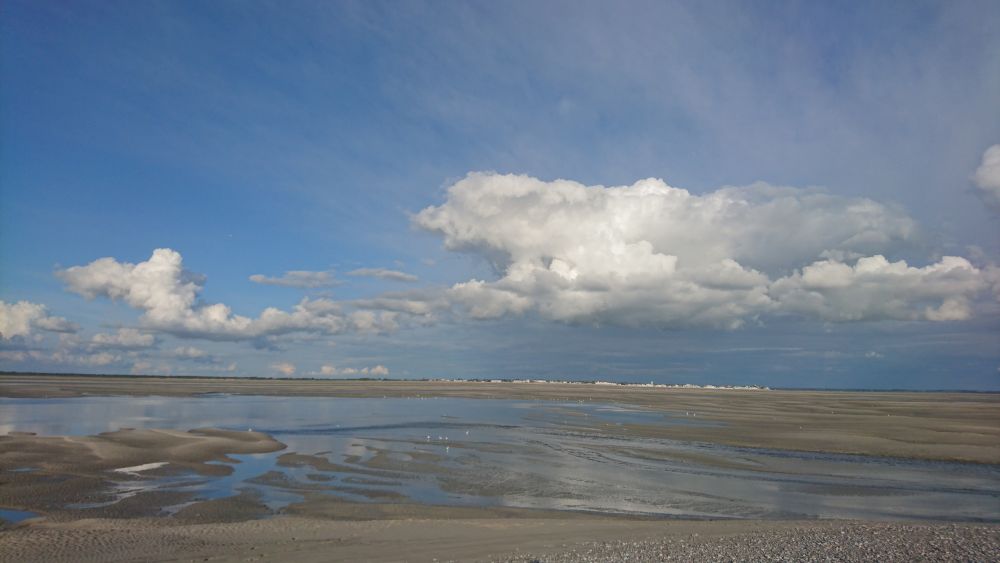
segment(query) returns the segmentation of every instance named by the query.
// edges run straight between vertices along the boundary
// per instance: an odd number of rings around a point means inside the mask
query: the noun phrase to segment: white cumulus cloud
[[[974,185],[978,188],[977,193],[986,205],[996,213],[1000,213],[1000,144],[989,147],[983,154],[981,163],[972,177]]]
[[[184,270],[181,254],[171,249],[155,249],[149,260],[136,264],[121,262],[109,257],[96,260],[87,265],[70,267],[57,273],[69,290],[88,298],[103,297],[122,301],[144,312],[141,319],[145,327],[187,337],[196,337],[218,340],[243,340],[297,332],[312,332],[337,334],[348,331],[377,332],[395,329],[397,313],[385,311],[378,313],[359,311],[345,313],[337,302],[326,299],[302,299],[290,312],[268,306],[256,319],[234,314],[226,304],[199,304],[198,298],[204,283],[204,277]]]
[[[295,374],[296,370],[296,366],[289,362],[279,362],[271,364],[271,368],[277,372],[285,376],[289,377]]]
[[[982,272],[962,257],[946,256],[936,263],[922,268],[911,267],[904,261],[890,262],[881,255],[859,259],[853,266],[830,260],[818,261],[789,276],[773,282],[770,292],[784,311],[803,313],[831,321],[890,320],[964,320],[971,317],[971,298],[988,287]]]
[[[78,330],[78,326],[62,317],[48,316],[46,305],[24,301],[10,303],[0,300],[0,338],[7,340],[17,337],[27,337],[36,329],[53,332],[74,332]]]
[[[474,172],[450,187],[443,205],[426,208],[414,217],[415,225],[442,236],[447,249],[477,254],[490,261],[499,277],[495,281],[475,279],[453,285],[450,300],[464,307],[472,317],[489,318],[533,312],[557,321],[597,324],[737,327],[756,315],[791,312],[840,321],[888,318],[942,320],[967,318],[970,300],[986,287],[985,273],[961,258],[950,257],[924,268],[912,268],[904,262],[889,262],[881,256],[906,247],[916,234],[917,224],[899,209],[864,198],[843,198],[819,191],[757,184],[696,195],[653,178],[618,187],[587,186],[566,180],[548,182],[525,176]]]

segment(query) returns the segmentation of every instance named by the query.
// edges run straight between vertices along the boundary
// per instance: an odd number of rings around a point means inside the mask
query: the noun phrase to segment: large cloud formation
[[[497,281],[471,280],[452,286],[450,299],[464,306],[472,317],[491,318],[534,311],[549,319],[576,323],[660,326],[708,326],[734,328],[761,314],[804,314],[831,321],[895,319],[958,320],[970,316],[970,300],[989,286],[993,276],[960,257],[946,257],[921,269],[883,256],[907,245],[916,235],[916,224],[902,210],[863,198],[842,198],[819,191],[757,184],[696,195],[651,178],[621,187],[586,186],[566,179],[549,182],[526,176],[473,173],[449,187],[445,204],[426,208],[414,217],[415,225],[443,236],[446,249],[477,254],[491,262],[499,277]]]
[[[122,301],[143,312],[142,321],[146,327],[185,337],[197,337],[216,340],[244,340],[296,332],[312,332],[336,334],[348,331],[378,332],[394,328],[396,314],[391,312],[344,311],[339,303],[326,299],[303,299],[289,312],[269,306],[256,319],[235,314],[224,304],[200,305],[197,300],[205,278],[184,270],[181,255],[174,250],[163,248],[155,250],[149,260],[136,264],[121,262],[109,257],[96,260],[84,266],[71,267],[57,273],[69,290],[88,298],[103,297]]]
[[[24,301],[20,301],[16,303],[10,303],[0,300],[0,339],[10,340],[16,337],[27,337],[36,329],[53,332],[75,332],[80,327],[64,318],[49,315],[45,305]]]
[[[973,182],[978,189],[977,193],[987,207],[1000,214],[1000,144],[989,147],[984,153],[981,163],[973,175]]]

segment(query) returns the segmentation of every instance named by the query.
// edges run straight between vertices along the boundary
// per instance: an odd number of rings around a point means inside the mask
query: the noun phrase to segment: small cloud
[[[271,277],[260,274],[256,274],[249,276],[250,281],[261,284],[287,287],[304,288],[312,288],[333,287],[342,285],[342,282],[334,277],[334,273],[330,271],[315,271],[295,270],[286,272],[281,276],[275,277]]]
[[[119,356],[106,352],[102,352],[95,354],[87,355],[81,357],[81,363],[97,366],[106,366],[119,360]]]
[[[165,363],[161,363],[157,366],[150,362],[141,360],[133,363],[131,370],[132,375],[149,375],[153,374],[162,375],[170,375],[173,371],[170,365]]]
[[[867,358],[872,359],[880,359],[885,357],[882,353],[875,351],[867,351],[864,356]]]
[[[190,346],[183,346],[172,349],[171,355],[176,358],[191,360],[205,360],[211,358],[211,355],[206,351],[196,347]]]
[[[296,367],[294,364],[287,362],[279,362],[271,364],[271,368],[278,372],[287,377],[294,375],[296,371]]]
[[[31,357],[30,352],[31,351],[12,350],[0,350],[0,360],[5,360],[15,362],[21,362]]]
[[[80,326],[61,317],[46,316],[39,319],[34,323],[37,328],[47,331],[62,333],[76,333],[79,329]]]
[[[389,376],[390,370],[381,364],[370,367],[355,368],[351,367],[339,368],[333,365],[327,364],[323,364],[318,372],[312,372],[308,375],[316,375],[329,377],[338,376],[356,376],[363,377],[367,376],[376,377],[384,377]]]
[[[976,193],[988,208],[996,213],[1000,213],[1000,144],[989,147],[983,154],[981,163],[973,175],[972,180],[977,189]]]
[[[9,340],[15,337],[27,337],[31,335],[33,328],[51,332],[71,333],[76,332],[79,328],[76,324],[68,321],[64,318],[47,315],[47,309],[45,305],[24,301],[20,301],[16,303],[10,303],[0,300],[0,339]]]
[[[361,268],[348,272],[348,275],[354,276],[373,277],[380,279],[403,282],[416,282],[419,278],[415,275],[396,270],[381,268]]]
[[[133,328],[121,328],[115,333],[100,333],[93,336],[90,342],[91,349],[119,349],[124,350],[148,348],[155,344],[155,339],[154,335],[142,332]]]

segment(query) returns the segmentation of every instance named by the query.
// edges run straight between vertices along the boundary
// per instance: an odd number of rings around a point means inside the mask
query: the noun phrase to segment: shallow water
[[[382,399],[235,396],[217,395],[210,397],[87,397],[67,399],[0,399],[0,432],[24,431],[55,435],[68,434],[86,435],[126,428],[176,428],[214,427],[265,432],[288,445],[287,451],[234,457],[233,474],[215,478],[190,475],[122,477],[118,498],[156,489],[194,493],[196,500],[223,498],[244,492],[253,493],[275,512],[302,500],[305,493],[319,493],[361,502],[415,502],[451,505],[508,506],[698,517],[927,519],[1000,521],[1000,466],[792,452],[622,437],[614,431],[619,424],[712,424],[684,413],[663,413],[602,404],[442,398]],[[291,451],[310,457],[279,460]],[[186,505],[168,507],[168,514]]]
[[[6,522],[11,524],[15,524],[22,521],[39,516],[39,514],[33,512],[27,511],[0,508],[0,523]]]

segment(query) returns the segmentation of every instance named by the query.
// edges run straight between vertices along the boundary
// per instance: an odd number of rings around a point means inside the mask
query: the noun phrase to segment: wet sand
[[[970,524],[747,520],[684,521],[530,509],[428,506],[383,499],[357,504],[305,491],[304,501],[290,505],[282,516],[258,520],[269,510],[251,494],[190,504],[169,518],[155,517],[160,507],[188,500],[181,493],[143,493],[106,507],[66,511],[66,503],[99,503],[107,498],[109,472],[124,468],[146,476],[184,469],[208,475],[229,468],[213,463],[233,454],[278,451],[284,446],[265,434],[204,429],[191,431],[125,430],[88,437],[56,437],[13,434],[0,437],[0,506],[37,511],[46,517],[0,529],[0,561],[172,560],[265,561],[606,560],[629,558],[635,560],[758,560],[771,556],[805,560],[804,554],[837,554],[841,560],[907,559],[988,560],[997,550],[1000,526]],[[0,376],[0,396],[27,397],[102,395],[191,395],[217,392],[270,395],[510,398],[625,403],[719,424],[712,426],[609,425],[590,429],[625,436],[653,436],[745,446],[1000,463],[1000,394],[978,394],[688,390],[558,384],[245,380],[23,376]],[[282,463],[317,466],[329,461],[292,452],[282,455]],[[372,479],[385,479],[391,462],[376,456],[371,463]],[[29,472],[9,471],[21,467],[36,468]]]
[[[676,425],[669,426],[629,425],[599,429],[639,437],[656,437],[731,445],[835,453],[849,453],[924,459],[1000,464],[1000,393],[856,392],[692,389],[674,389],[550,383],[425,382],[413,381],[262,380],[203,378],[0,375],[0,397],[69,397],[87,395],[146,395],[187,396],[209,393],[226,393],[256,395],[353,397],[453,397],[618,403],[633,405],[699,421],[718,423],[712,426]]]
[[[259,432],[236,432],[212,429],[201,429],[184,432],[168,430],[122,430],[93,436],[37,436],[27,433],[0,434],[0,507],[15,508],[41,513],[49,520],[60,521],[77,519],[81,513],[90,516],[136,516],[157,514],[162,506],[185,500],[183,495],[153,492],[135,496],[114,504],[85,511],[67,510],[66,505],[99,505],[114,499],[110,479],[126,480],[188,471],[207,476],[231,473],[230,465],[209,462],[229,461],[227,454],[265,453],[284,449],[284,445]],[[20,468],[30,468],[30,471],[16,471]]]

